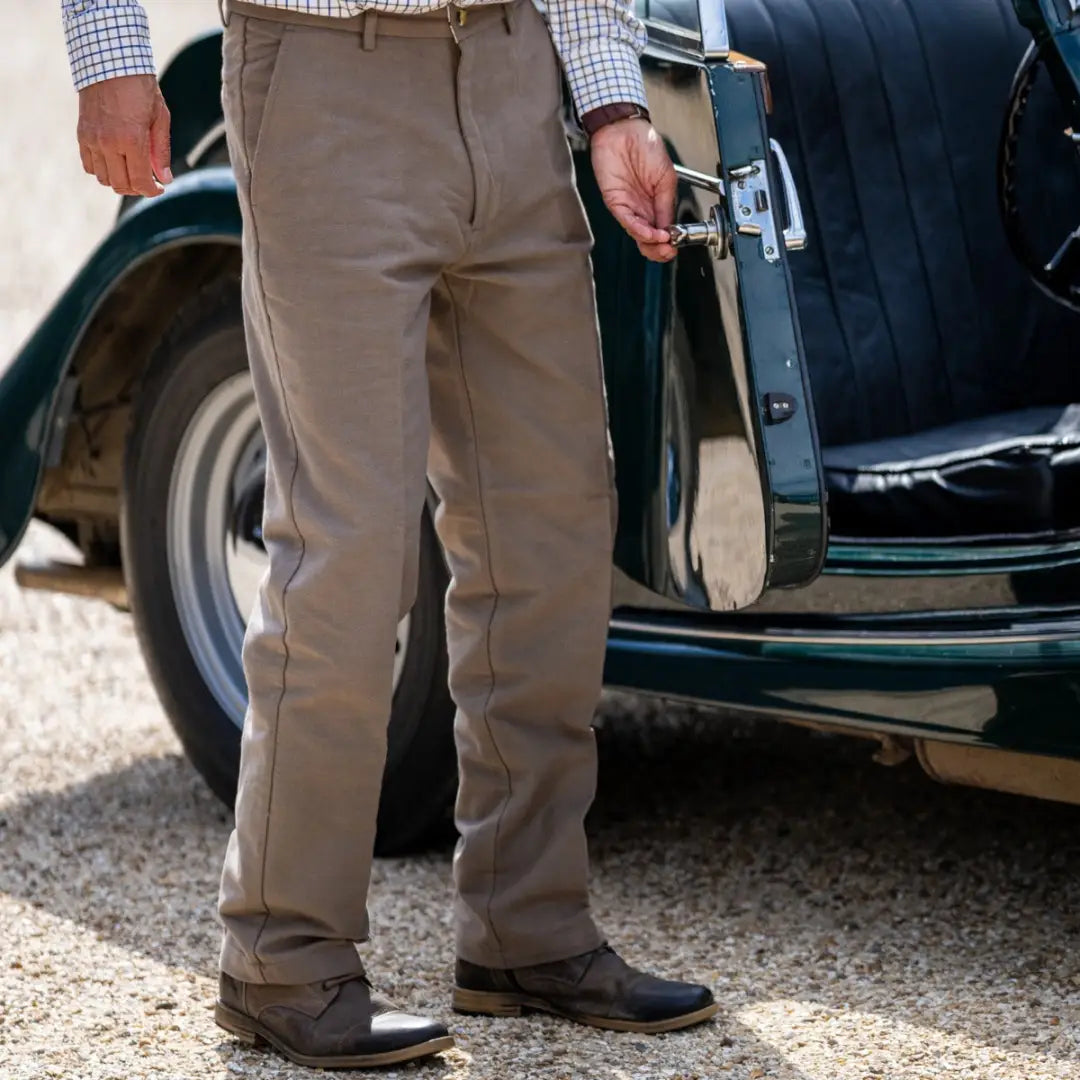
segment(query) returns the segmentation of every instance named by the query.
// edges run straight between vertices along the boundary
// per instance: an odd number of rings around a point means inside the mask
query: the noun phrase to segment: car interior
[[[1080,526],[1080,316],[1043,295],[1010,250],[999,206],[998,155],[1013,77],[1031,39],[1006,0],[727,0],[732,48],[766,62],[774,104],[769,129],[787,151],[809,233],[806,250],[788,255],[814,394],[833,536],[898,539],[1047,536]],[[1016,197],[1030,246],[1047,259],[1079,223],[1080,171],[1058,100],[1044,73],[1032,90],[1017,148]],[[646,15],[689,28],[697,5],[679,0],[650,0]]]

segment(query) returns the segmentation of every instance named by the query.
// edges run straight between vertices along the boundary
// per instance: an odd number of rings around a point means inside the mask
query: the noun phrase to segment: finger
[[[131,195],[135,193],[131,185],[125,156],[117,151],[107,154],[106,163],[108,172],[109,184],[116,193],[122,195]]]
[[[150,144],[149,149],[150,163],[153,173],[162,184],[169,184],[173,178],[171,167],[171,117],[168,109],[162,101],[150,129]]]
[[[624,203],[611,207],[611,211],[617,220],[630,235],[634,239],[640,243],[651,244],[667,243],[670,239],[666,229],[656,228],[639,213]]]
[[[153,197],[161,193],[163,189],[155,179],[151,158],[151,147],[150,142],[148,138],[143,144],[126,156],[127,171],[131,187],[134,193],[148,197]]]
[[[675,205],[677,186],[677,177],[673,167],[668,163],[654,192],[654,221],[657,228],[665,229],[674,222]]]
[[[647,244],[639,243],[637,246],[642,255],[651,261],[658,262],[668,262],[674,259],[677,253],[676,249],[669,243],[659,244]]]
[[[108,168],[104,154],[96,150],[91,152],[92,166],[92,172],[103,186],[109,187],[110,185]]]
[[[94,161],[92,152],[84,145],[80,144],[79,149],[83,168],[87,174],[94,175],[95,171]]]

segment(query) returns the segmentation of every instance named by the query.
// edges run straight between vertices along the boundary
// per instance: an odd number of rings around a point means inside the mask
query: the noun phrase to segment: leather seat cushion
[[[1041,534],[1080,525],[1080,406],[1025,409],[931,429],[922,433],[824,449],[823,455],[830,500],[832,533],[843,536],[928,537]]]

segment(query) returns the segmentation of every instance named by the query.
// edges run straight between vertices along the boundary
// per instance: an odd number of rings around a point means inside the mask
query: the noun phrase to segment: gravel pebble
[[[1080,881],[1080,810],[933,784],[909,766],[889,771],[871,763],[867,746],[770,724],[732,724],[705,713],[611,695],[600,716],[601,790],[591,821],[596,911],[615,945],[635,963],[708,982],[722,1004],[718,1022],[692,1031],[651,1038],[583,1030],[547,1017],[495,1021],[454,1016],[446,1006],[453,956],[448,913],[450,850],[377,864],[371,902],[374,936],[366,958],[375,980],[408,1007],[448,1017],[459,1048],[430,1064],[383,1071],[382,1078],[468,1080],[1061,1080],[1080,1076]],[[222,1037],[212,1021],[217,941],[212,905],[230,818],[183,759],[146,678],[129,619],[100,604],[19,592],[7,568],[0,577],[0,1076],[7,1080],[190,1080],[235,1076],[284,1080],[315,1075]],[[9,168],[0,178],[9,212],[0,222],[0,367],[106,227],[116,203],[80,173],[72,139],[75,118],[54,4],[0,4],[0,38],[9,43],[0,73],[4,101],[19,103],[34,86],[34,109],[8,108],[0,133],[2,159],[26,165],[26,178]],[[215,19],[215,0],[149,0],[159,58]],[[35,526],[23,554],[56,554],[64,542]]]

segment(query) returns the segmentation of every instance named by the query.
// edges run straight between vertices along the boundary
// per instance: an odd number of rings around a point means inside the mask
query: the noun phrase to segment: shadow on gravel
[[[668,969],[714,970],[722,1003],[794,1001],[841,1012],[866,1009],[895,1023],[957,1034],[985,1046],[1055,1056],[1049,1035],[1079,1021],[1077,947],[1080,942],[1080,809],[934,785],[911,766],[888,770],[869,762],[869,744],[820,736],[771,724],[735,726],[692,713],[621,717],[616,703],[599,731],[602,785],[590,822],[595,868],[596,907],[602,923],[630,958]],[[80,923],[103,938],[176,967],[213,977],[218,937],[213,911],[220,863],[231,819],[181,758],[144,759],[75,788],[34,795],[0,814],[0,890]],[[416,860],[393,860],[376,871],[376,893],[415,877],[435,906],[445,903],[449,847]],[[374,921],[383,939],[409,933],[409,922],[395,926],[393,896],[378,894]],[[733,1017],[721,1028],[752,1042]],[[1001,1006],[1026,1011],[1003,1026]]]
[[[150,956],[159,962],[211,976],[219,939],[213,921],[217,884],[231,817],[181,756],[137,760],[128,767],[61,791],[37,793],[0,811],[0,890],[35,904],[56,915],[83,924],[101,938]]]

